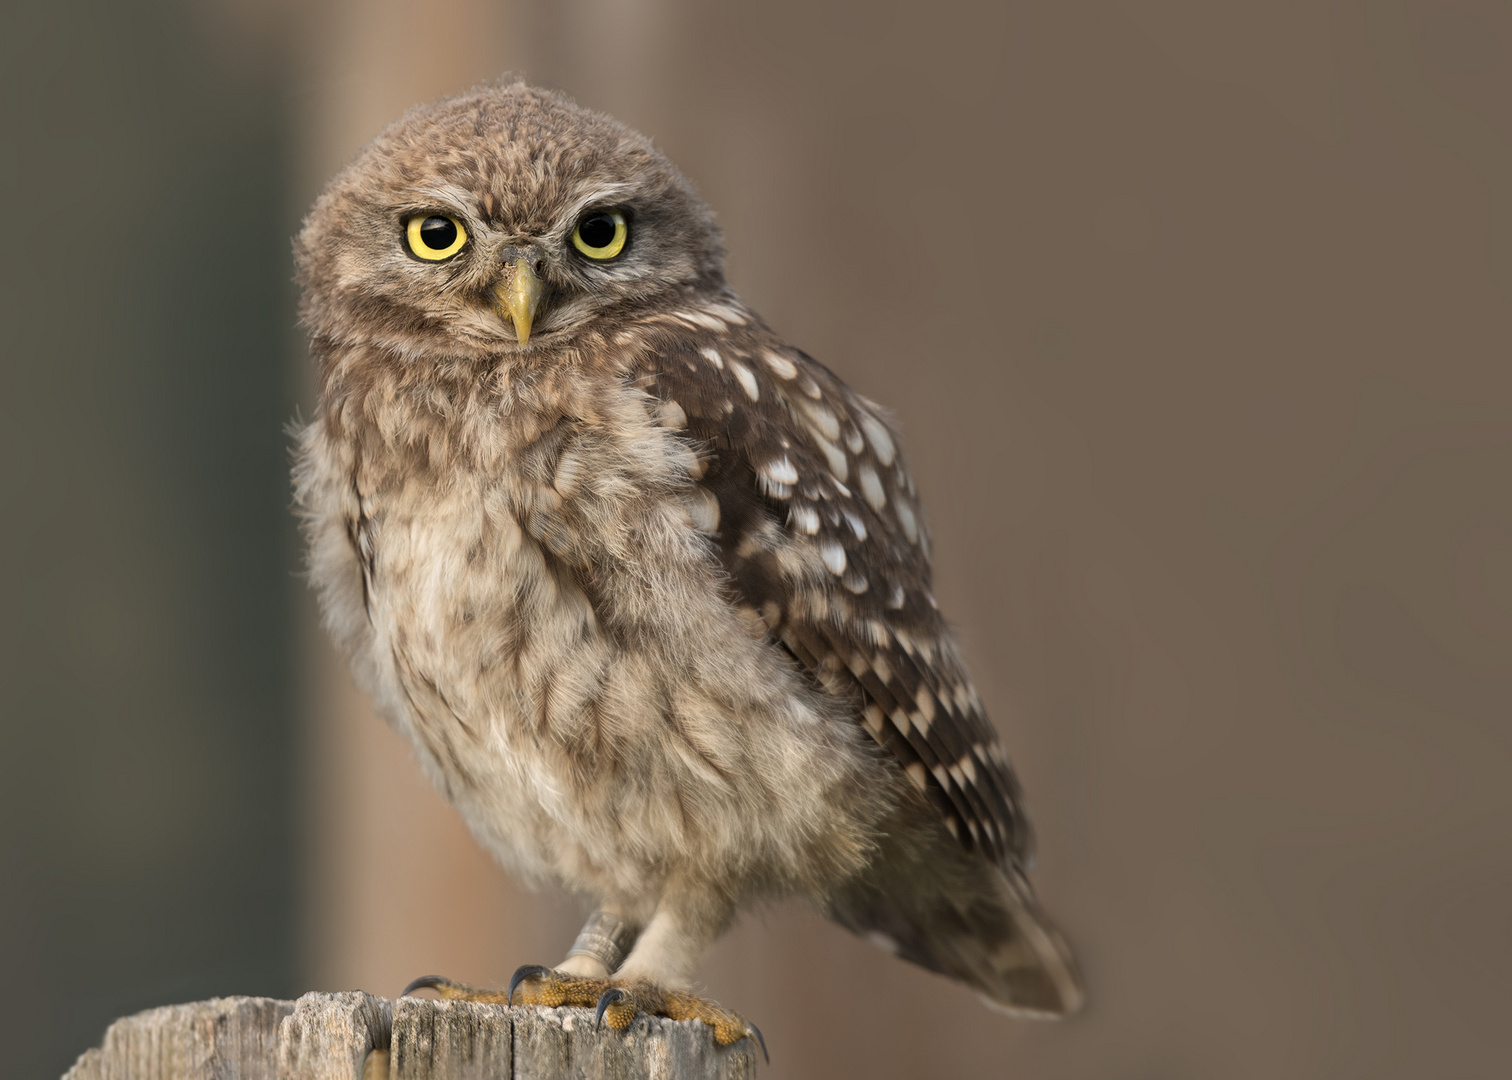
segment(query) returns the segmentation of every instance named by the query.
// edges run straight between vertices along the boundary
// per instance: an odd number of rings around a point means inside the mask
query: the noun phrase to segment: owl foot
[[[438,976],[424,976],[411,982],[400,995],[405,996],[420,988],[436,990],[442,998],[489,1003],[533,1005],[548,1007],[571,1006],[596,1009],[596,1022],[620,1031],[628,1028],[639,1011],[679,1021],[697,1019],[712,1027],[715,1044],[723,1047],[752,1036],[768,1058],[764,1038],[757,1027],[714,1002],[689,993],[666,989],[646,980],[597,979],[556,971],[540,965],[524,965],[515,972],[506,991],[475,987]]]
[[[596,1022],[617,1030],[627,1029],[639,1012],[665,1017],[675,1021],[698,1020],[710,1026],[716,1045],[725,1046],[753,1036],[767,1058],[764,1038],[756,1026],[712,1001],[686,992],[667,989],[643,979],[598,979],[557,971],[538,965],[525,965],[516,971],[503,998],[510,1003],[551,1007],[574,1006],[595,1009]],[[445,996],[456,996],[474,989],[443,980],[445,987],[429,979],[424,984],[434,986]],[[478,991],[491,996],[473,1000],[499,1000],[498,991]]]
[[[423,976],[412,981],[400,992],[400,997],[410,996],[417,989],[435,989],[442,999],[463,1000],[482,1003],[501,1004],[509,1004],[509,996],[508,992],[460,983],[441,976]]]

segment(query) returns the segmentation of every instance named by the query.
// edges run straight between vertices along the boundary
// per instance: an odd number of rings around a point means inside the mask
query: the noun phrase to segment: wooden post
[[[584,1009],[519,1007],[412,998],[390,1001],[358,992],[307,994],[295,1003],[264,998],[232,997],[150,1010],[112,1023],[99,1047],[85,1052],[63,1080],[476,1080],[643,1080],[751,1080],[759,1050],[748,1040],[723,1048],[714,1047],[710,1028],[699,1022],[639,1016],[628,1031],[595,1030],[593,1012]]]

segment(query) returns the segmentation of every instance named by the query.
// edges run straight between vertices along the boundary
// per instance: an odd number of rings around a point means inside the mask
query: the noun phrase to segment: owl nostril
[[[545,267],[546,265],[544,259],[537,259],[534,265],[534,270],[537,276],[544,276]]]

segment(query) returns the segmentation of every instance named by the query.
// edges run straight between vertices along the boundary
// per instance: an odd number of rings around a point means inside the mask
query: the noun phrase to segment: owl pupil
[[[420,234],[424,243],[433,250],[443,251],[452,245],[457,237],[456,227],[448,218],[433,216],[427,218],[421,225]]]
[[[584,219],[579,226],[579,234],[583,242],[590,247],[597,248],[607,247],[613,242],[616,232],[616,222],[610,215],[601,213],[591,215]]]

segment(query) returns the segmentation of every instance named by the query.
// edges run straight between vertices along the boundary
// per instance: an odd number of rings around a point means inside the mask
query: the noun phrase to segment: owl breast
[[[310,527],[313,569],[329,623],[350,654],[355,671],[393,723],[408,735],[433,782],[456,805],[480,840],[512,869],[602,896],[654,896],[657,880],[682,864],[717,865],[785,892],[816,872],[846,874],[864,864],[887,785],[857,733],[725,599],[700,494],[689,480],[690,449],[664,428],[640,392],[611,381],[534,410],[518,396],[459,409],[429,438],[341,437],[320,420],[304,434],[299,493]],[[442,478],[428,463],[442,437],[456,453]],[[386,424],[390,431],[425,430],[418,414]]]

